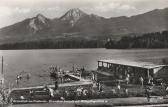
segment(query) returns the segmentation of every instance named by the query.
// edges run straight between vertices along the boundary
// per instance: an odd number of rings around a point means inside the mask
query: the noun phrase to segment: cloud
[[[128,5],[123,5],[119,7],[119,9],[124,10],[135,10],[136,8],[136,7]]]
[[[92,13],[96,14],[100,16],[108,17],[127,16],[129,16],[139,14],[158,8],[163,8],[168,7],[168,0],[0,0],[0,27],[7,25],[11,23],[17,22],[29,17],[33,17],[37,14],[40,13],[50,18],[60,17],[62,15],[68,10],[71,8],[79,8],[86,12],[87,13]]]
[[[4,17],[8,16],[12,14],[12,12],[11,8],[5,6],[1,6],[0,9],[0,17]]]
[[[136,8],[136,7],[126,4],[116,3],[112,3],[106,4],[100,3],[100,4],[95,6],[95,10],[98,10],[102,12],[115,11],[120,11],[123,10],[121,11],[135,10]]]
[[[1,6],[0,9],[0,17],[6,17],[13,14],[26,13],[30,12],[30,9],[28,8],[21,8],[17,7],[13,8],[14,7]]]
[[[32,10],[29,8],[21,8],[17,7],[13,9],[13,12],[18,13],[16,12],[21,13],[25,13],[23,14],[28,13]]]

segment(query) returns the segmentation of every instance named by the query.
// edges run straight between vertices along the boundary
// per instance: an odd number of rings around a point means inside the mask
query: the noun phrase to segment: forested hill
[[[141,36],[137,35],[139,36],[133,35],[135,36],[126,36],[122,37],[119,41],[110,39],[106,42],[103,40],[82,40],[53,40],[51,39],[38,41],[24,42],[15,43],[11,43],[0,45],[0,49],[58,49],[75,48],[104,48],[104,47],[108,49],[121,49],[138,48],[168,48],[168,31],[162,31],[164,32],[146,33]]]
[[[144,34],[141,36],[134,36],[132,37],[128,36],[130,37],[126,36],[122,37],[119,41],[112,40],[108,40],[106,44],[105,43],[105,48],[110,49],[121,49],[136,48],[168,48],[168,31],[164,31],[162,32],[148,33]]]

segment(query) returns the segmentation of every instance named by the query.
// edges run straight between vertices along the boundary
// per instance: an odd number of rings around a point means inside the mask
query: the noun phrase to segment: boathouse
[[[159,65],[147,62],[137,62],[133,61],[119,60],[113,60],[109,59],[111,60],[98,60],[98,66],[97,70],[98,74],[104,75],[109,78],[110,75],[110,78],[125,79],[128,75],[131,79],[132,84],[133,83],[137,83],[138,82],[140,77],[142,77],[147,81],[151,78],[163,78],[166,74],[168,77],[168,66],[166,65]]]

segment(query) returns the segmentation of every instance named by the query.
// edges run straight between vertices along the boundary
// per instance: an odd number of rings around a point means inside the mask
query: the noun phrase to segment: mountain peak
[[[44,15],[40,14],[37,14],[35,18],[39,20],[41,22],[45,24],[46,23],[45,20],[47,19]]]
[[[71,9],[63,15],[60,19],[62,20],[66,20],[70,22],[73,27],[74,24],[75,23],[82,17],[88,15],[82,11],[78,8],[74,8],[72,9]]]
[[[83,14],[87,14],[85,13],[81,10],[78,8],[73,8],[68,11],[70,13],[74,13]]]
[[[42,14],[40,13],[35,16],[37,17],[46,17]]]
[[[37,14],[36,17],[32,18],[29,22],[29,25],[30,29],[31,29],[35,32],[42,29],[47,26],[48,26],[48,22],[46,17],[45,16],[41,14]]]

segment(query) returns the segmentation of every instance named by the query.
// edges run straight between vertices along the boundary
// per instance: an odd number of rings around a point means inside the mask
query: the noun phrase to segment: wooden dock
[[[71,82],[67,83],[62,83],[57,85],[60,87],[69,87],[72,86],[70,87],[77,86],[91,85],[94,83],[90,80],[87,80],[71,74],[68,74],[69,76],[78,80],[80,81]],[[44,88],[44,86],[33,86],[35,87],[31,87],[17,88],[13,88],[11,91],[11,92],[15,90],[26,90],[39,89]],[[54,85],[48,85],[48,87],[53,88],[56,86]]]

